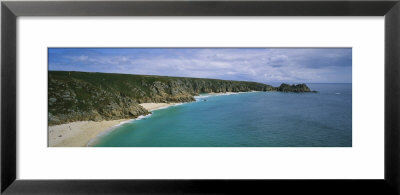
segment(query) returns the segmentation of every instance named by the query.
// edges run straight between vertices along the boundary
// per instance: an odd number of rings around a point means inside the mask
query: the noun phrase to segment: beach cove
[[[137,118],[131,119],[110,120],[100,121],[80,121],[74,122],[58,125],[49,126],[49,147],[84,147],[91,146],[91,143],[104,136],[117,128],[121,125],[130,122],[148,117],[152,114],[148,115],[142,115]],[[142,103],[138,105],[140,105],[144,108],[150,112],[157,110],[163,109],[167,108],[171,106],[175,106],[185,104],[183,103]],[[238,94],[240,93],[227,92],[225,93],[206,93],[196,97],[196,99],[200,99],[205,98],[210,96],[229,95]],[[242,93],[249,93],[247,92],[239,92]]]
[[[116,128],[120,125],[131,121],[143,118],[143,115],[135,119],[125,119],[105,121],[80,121],[58,125],[49,126],[49,136],[48,140],[49,147],[86,147],[90,142],[103,134]],[[149,111],[153,111],[159,109],[167,108],[167,107],[179,104],[180,103],[144,103],[140,105]]]

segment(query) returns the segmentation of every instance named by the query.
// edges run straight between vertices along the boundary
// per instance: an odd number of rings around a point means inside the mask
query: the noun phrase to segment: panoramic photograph
[[[54,147],[352,147],[352,48],[48,48],[48,147]]]

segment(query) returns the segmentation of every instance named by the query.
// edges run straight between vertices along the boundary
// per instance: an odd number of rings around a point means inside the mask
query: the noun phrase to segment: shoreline
[[[120,125],[133,120],[139,120],[147,116],[142,115],[138,117],[133,119],[124,119],[105,121],[78,121],[59,125],[49,126],[48,129],[48,147],[90,147],[90,144],[105,133]],[[176,105],[179,105],[183,103],[144,103],[140,105],[149,111],[153,111],[165,108]]]
[[[48,147],[90,147],[90,144],[103,135],[107,132],[122,124],[132,121],[141,119],[149,115],[144,116],[142,115],[138,117],[133,119],[124,119],[105,121],[78,121],[59,125],[49,126],[48,129]],[[161,109],[167,108],[173,106],[184,104],[185,103],[142,103],[141,106],[146,109],[150,112]],[[212,96],[216,95],[228,95],[244,93],[249,93],[247,92],[227,92],[225,93],[205,93]],[[196,100],[202,96],[195,96]]]

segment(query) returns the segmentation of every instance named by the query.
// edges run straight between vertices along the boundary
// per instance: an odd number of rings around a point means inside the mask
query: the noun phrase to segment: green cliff
[[[159,76],[137,75],[102,73],[76,72],[60,71],[48,71],[48,119],[49,125],[63,124],[68,122],[92,120],[96,121],[133,118],[150,113],[138,103],[154,102],[158,103],[171,102],[186,102],[195,101],[194,96],[203,93],[237,92],[260,91],[304,92],[312,92],[305,84],[293,85],[282,84],[280,87],[275,87],[261,83],[212,79],[192,78]]]

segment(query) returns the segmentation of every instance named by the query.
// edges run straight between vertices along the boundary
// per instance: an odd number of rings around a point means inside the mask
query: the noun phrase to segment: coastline
[[[138,118],[132,119],[123,119],[107,121],[80,121],[63,124],[59,125],[49,126],[48,129],[48,147],[87,147],[91,142],[104,133],[108,131],[114,127],[132,120],[142,119],[145,116],[139,116]],[[152,111],[165,108],[172,106],[182,104],[180,103],[144,103],[140,105],[146,109],[151,112]]]
[[[59,125],[49,126],[48,129],[49,133],[48,138],[48,147],[90,147],[90,143],[91,143],[106,132],[112,129],[117,126],[132,120],[139,120],[146,116],[140,116],[134,119],[123,119],[107,121],[80,121],[63,124]],[[170,107],[171,106],[180,105],[184,103],[142,103],[141,106],[149,111],[149,112]],[[196,96],[195,95],[196,99],[209,97],[209,95],[213,96],[224,95],[230,95],[244,93],[250,93],[248,92],[227,92],[225,93],[211,93],[203,94],[206,96]],[[250,92],[256,92],[255,90]]]

